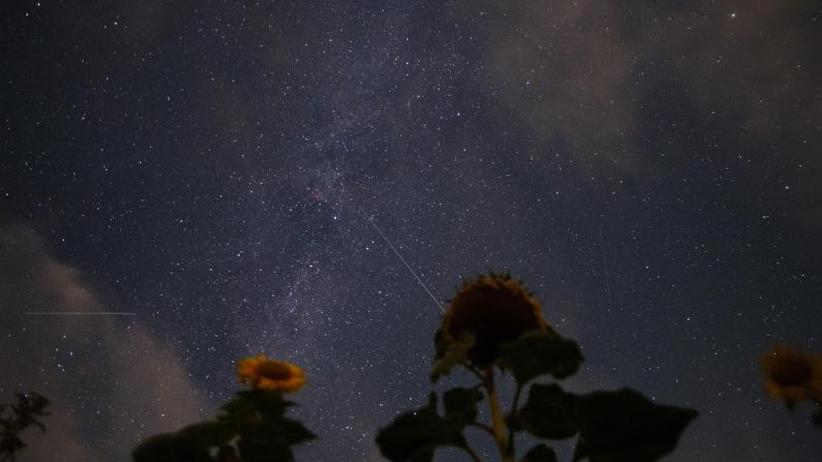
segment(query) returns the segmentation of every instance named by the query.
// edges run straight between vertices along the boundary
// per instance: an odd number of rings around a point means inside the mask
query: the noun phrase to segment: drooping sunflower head
[[[822,396],[822,357],[784,345],[778,345],[762,358],[762,364],[766,377],[765,388],[768,394],[775,398],[780,399],[791,405],[804,400]]]
[[[475,336],[475,343],[468,353],[469,360],[476,366],[483,368],[488,367],[498,356],[500,345],[516,339],[527,331],[548,329],[542,315],[541,306],[530,292],[518,281],[513,279],[507,274],[492,274],[465,281],[462,287],[450,302],[443,319],[442,332],[446,345],[457,340],[463,331],[470,331]]]
[[[253,389],[286,392],[292,392],[301,388],[305,382],[305,375],[303,370],[294,364],[267,358],[265,354],[258,355],[240,360],[237,366],[237,374],[241,383],[249,384]]]

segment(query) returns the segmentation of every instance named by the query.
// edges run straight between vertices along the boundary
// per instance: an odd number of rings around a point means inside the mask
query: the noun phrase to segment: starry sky
[[[759,357],[777,341],[822,351],[822,2],[811,0],[623,2],[511,0],[324,2],[263,1],[247,2],[124,0],[75,2],[11,0],[0,5],[0,398],[7,402],[19,390],[37,390],[54,401],[46,435],[31,434],[23,461],[49,460],[57,450],[64,461],[122,461],[141,438],[206,418],[238,388],[233,369],[236,359],[261,352],[304,366],[310,383],[295,395],[297,416],[321,438],[297,449],[298,460],[381,460],[373,436],[400,411],[424,404],[440,309],[377,231],[382,231],[439,302],[446,303],[464,278],[490,270],[509,270],[537,294],[549,324],[581,343],[587,362],[569,389],[633,387],[661,402],[690,406],[701,412],[667,461],[805,461],[819,458],[822,442],[803,412],[792,414],[763,394]],[[125,315],[51,316],[26,312],[129,312]],[[437,461],[462,460],[462,453],[443,451]]]

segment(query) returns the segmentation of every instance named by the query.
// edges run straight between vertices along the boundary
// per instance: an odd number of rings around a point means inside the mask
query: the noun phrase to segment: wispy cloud
[[[0,377],[0,394],[7,399],[17,391],[37,391],[53,401],[52,415],[44,419],[48,430],[43,436],[36,431],[29,433],[26,439],[30,446],[20,460],[51,460],[57,453],[63,461],[123,460],[141,437],[178,427],[201,418],[205,412],[205,401],[191,381],[183,363],[170,346],[151,332],[138,318],[122,318],[103,316],[25,316],[26,311],[64,311],[81,312],[120,311],[106,302],[81,271],[53,256],[40,236],[25,226],[0,227],[0,305],[0,318],[5,329],[0,340],[0,362],[4,370]]]

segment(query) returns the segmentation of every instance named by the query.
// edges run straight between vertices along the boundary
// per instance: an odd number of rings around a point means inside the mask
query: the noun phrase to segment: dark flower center
[[[279,363],[267,361],[256,366],[255,371],[259,376],[273,380],[286,380],[292,377],[290,368],[287,366]]]
[[[808,361],[798,355],[790,354],[777,359],[770,373],[771,379],[777,384],[781,386],[800,386],[807,383],[812,378],[812,368]]]

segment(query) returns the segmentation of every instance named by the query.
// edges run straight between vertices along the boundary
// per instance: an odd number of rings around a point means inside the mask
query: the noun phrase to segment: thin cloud
[[[7,398],[19,391],[37,391],[53,401],[52,415],[44,419],[48,431],[42,435],[35,431],[26,435],[30,448],[22,453],[21,461],[40,460],[59,453],[63,461],[123,460],[141,437],[176,428],[202,418],[206,407],[203,397],[191,381],[183,363],[168,344],[155,336],[139,319],[98,316],[25,316],[26,311],[64,311],[81,312],[118,311],[104,303],[100,293],[88,282],[81,271],[50,255],[42,238],[29,228],[18,225],[0,228],[0,280],[9,282],[0,286],[0,316],[6,331],[0,342],[0,361],[5,371],[0,378],[0,393]],[[115,438],[104,438],[113,428]]]

